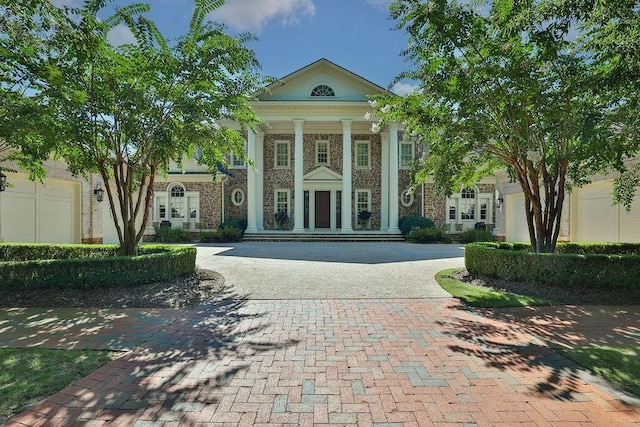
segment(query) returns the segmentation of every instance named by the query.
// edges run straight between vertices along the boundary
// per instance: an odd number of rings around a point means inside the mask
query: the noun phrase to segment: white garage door
[[[14,186],[8,189],[0,195],[0,233],[4,241],[9,242],[76,243],[80,243],[80,183],[48,178],[44,184],[30,181],[25,174],[9,174],[8,181]]]
[[[576,190],[572,200],[576,214],[572,219],[573,223],[572,230],[574,234],[574,241],[632,242],[640,242],[640,197],[636,197],[629,213],[623,206],[612,205],[612,190],[614,184],[610,181],[590,184]]]
[[[513,242],[525,242],[529,244],[530,240],[525,211],[525,200],[523,194],[506,195],[506,212],[508,212],[506,219],[506,240]]]

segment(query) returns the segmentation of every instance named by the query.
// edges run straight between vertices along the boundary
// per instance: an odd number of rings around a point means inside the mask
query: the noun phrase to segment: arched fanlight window
[[[335,93],[333,89],[327,85],[322,84],[317,86],[312,90],[311,95],[313,97],[335,97]]]

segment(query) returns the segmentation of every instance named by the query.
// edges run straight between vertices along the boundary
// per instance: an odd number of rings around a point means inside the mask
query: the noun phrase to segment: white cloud
[[[315,7],[312,0],[227,0],[223,6],[217,9],[210,14],[210,18],[216,21],[224,23],[234,29],[241,31],[246,31],[259,32],[266,26],[268,22],[274,19],[279,19],[282,24],[291,26],[298,24],[301,17],[306,16],[313,16],[315,13]]]
[[[414,85],[407,83],[400,82],[396,82],[391,88],[391,92],[392,92],[398,95],[406,95],[418,90],[419,90],[419,85]]]
[[[387,10],[388,10],[389,6],[392,1],[393,0],[366,0],[370,5],[380,9]]]
[[[119,24],[111,29],[108,35],[108,39],[110,43],[114,46],[119,46],[125,44],[135,44],[136,40],[135,37],[131,31],[125,24]]]

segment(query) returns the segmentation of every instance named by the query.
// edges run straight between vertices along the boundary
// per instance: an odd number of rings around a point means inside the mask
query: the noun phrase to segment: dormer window
[[[313,97],[335,97],[335,93],[334,90],[330,87],[326,85],[318,85],[312,90],[311,95]]]

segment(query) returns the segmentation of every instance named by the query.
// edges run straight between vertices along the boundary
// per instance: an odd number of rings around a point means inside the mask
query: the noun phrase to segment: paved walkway
[[[312,299],[265,300],[243,298],[231,287],[236,298],[217,301],[189,310],[54,310],[20,309],[0,310],[0,347],[105,348],[124,350],[121,357],[10,420],[6,425],[118,425],[151,426],[198,425],[376,425],[381,426],[444,425],[640,425],[640,400],[583,371],[553,351],[557,346],[640,343],[640,307],[552,307],[529,309],[471,310],[449,297],[414,298]]]

